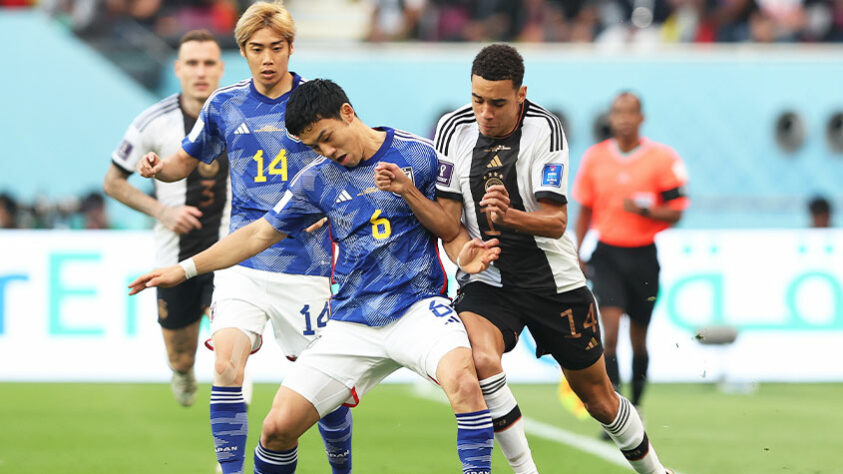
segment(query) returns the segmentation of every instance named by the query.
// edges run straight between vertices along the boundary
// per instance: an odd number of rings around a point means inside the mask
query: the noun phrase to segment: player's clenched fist
[[[401,195],[409,189],[413,184],[409,177],[394,163],[384,162],[379,162],[375,168],[375,184],[381,190],[395,193]]]
[[[160,268],[139,277],[129,285],[130,291],[129,295],[133,295],[138,293],[149,287],[159,287],[168,288],[179,284],[185,281],[185,270],[179,265],[175,265],[170,267]]]
[[[146,178],[153,178],[163,167],[163,161],[159,158],[157,154],[153,152],[149,152],[141,158],[138,164],[137,169],[140,175]]]

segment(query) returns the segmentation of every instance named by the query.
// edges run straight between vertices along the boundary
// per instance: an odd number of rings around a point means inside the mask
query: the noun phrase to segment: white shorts
[[[262,336],[267,321],[271,321],[275,338],[282,351],[288,358],[295,359],[326,325],[330,315],[328,303],[331,293],[329,277],[288,274],[257,270],[239,265],[215,272],[211,314],[211,334],[228,327],[242,329],[252,340],[252,352],[258,351],[262,343]]]
[[[322,417],[342,404],[355,407],[361,397],[390,374],[401,367],[406,367],[436,383],[436,371],[443,356],[454,349],[462,347],[470,348],[469,340],[464,326],[446,298],[435,297],[421,300],[410,307],[399,320],[382,327],[372,327],[356,323],[332,320],[316,340],[301,355],[284,380],[282,385],[294,390],[312,403]]]

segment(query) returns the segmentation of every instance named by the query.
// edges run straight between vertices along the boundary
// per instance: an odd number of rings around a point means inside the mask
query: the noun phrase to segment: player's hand
[[[623,209],[627,212],[633,213],[638,215],[642,215],[644,208],[636,204],[635,201],[629,198],[624,198],[623,205]]]
[[[154,287],[160,287],[167,288],[175,286],[185,281],[185,276],[184,269],[179,265],[175,265],[169,267],[156,269],[138,278],[129,285],[130,291],[129,295],[137,294],[147,288]]]
[[[305,231],[306,232],[310,233],[314,232],[322,227],[327,221],[327,217],[324,217],[320,219],[320,220],[306,228]]]
[[[380,162],[375,166],[375,184],[381,190],[391,192],[402,196],[410,187],[414,185],[408,176],[394,163]]]
[[[153,178],[163,167],[163,162],[157,154],[153,152],[149,152],[141,158],[138,164],[137,169],[140,175],[146,178]]]
[[[184,234],[189,232],[194,229],[201,229],[202,225],[198,218],[202,218],[202,213],[198,208],[191,206],[166,206],[160,214],[158,220],[168,229],[178,234]]]
[[[492,222],[496,224],[504,224],[506,214],[510,206],[510,202],[509,195],[504,185],[493,185],[488,188],[485,194],[479,203],[483,207],[483,211],[490,214]]]
[[[492,262],[498,259],[501,251],[498,239],[491,239],[487,241],[482,241],[479,237],[465,243],[460,252],[458,258],[459,266],[464,272],[472,274],[486,270]]]

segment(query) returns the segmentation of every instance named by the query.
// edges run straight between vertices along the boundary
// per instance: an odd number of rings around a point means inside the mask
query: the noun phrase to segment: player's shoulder
[[[214,91],[209,97],[207,101],[213,104],[218,105],[222,104],[230,100],[249,94],[251,79],[245,79],[236,83],[222,87]]]
[[[540,135],[549,137],[551,152],[562,151],[565,147],[565,136],[561,121],[557,116],[543,107],[531,101],[527,100],[525,105],[523,125],[523,129],[532,131]]]
[[[452,144],[459,140],[462,135],[467,131],[472,130],[476,131],[476,121],[471,104],[467,104],[450,113],[444,115],[439,121],[437,125],[434,143],[435,148],[440,154],[447,155],[451,150]]]
[[[334,163],[329,159],[319,155],[318,157],[306,165],[294,176],[289,185],[292,189],[294,187],[299,189],[310,190],[314,189],[317,183],[321,181],[321,177],[327,170],[331,169]]]
[[[173,94],[159,101],[146,109],[133,120],[133,125],[137,130],[142,131],[156,121],[166,117],[170,114],[175,113],[180,113],[179,100],[179,94]]]
[[[393,136],[394,146],[400,148],[410,148],[418,150],[418,149],[426,151],[428,150],[433,151],[433,141],[427,138],[399,129],[393,129]]]
[[[583,160],[587,159],[593,161],[602,159],[602,158],[611,156],[611,151],[614,146],[611,138],[609,138],[596,143],[588,147],[583,154]]]

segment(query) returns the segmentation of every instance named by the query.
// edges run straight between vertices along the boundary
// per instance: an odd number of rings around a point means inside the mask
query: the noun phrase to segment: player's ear
[[[293,54],[294,50],[293,42],[288,40],[288,46],[289,52],[288,56]]]
[[[344,103],[341,107],[340,112],[341,116],[345,122],[349,124],[352,122],[355,115],[353,107],[348,103]]]
[[[244,47],[241,46],[239,49],[240,53],[242,57],[246,58],[246,53]]]
[[[521,104],[525,101],[526,97],[527,87],[526,85],[522,85],[518,90],[517,93],[518,103]]]

